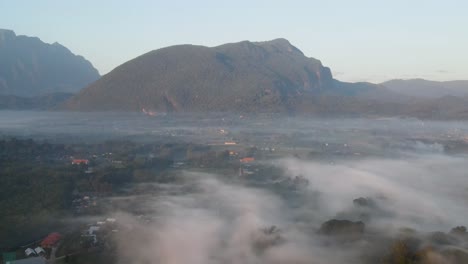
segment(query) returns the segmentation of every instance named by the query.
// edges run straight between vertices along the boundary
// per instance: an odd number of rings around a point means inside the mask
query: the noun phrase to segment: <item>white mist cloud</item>
[[[444,230],[463,223],[468,216],[468,211],[464,210],[467,204],[467,200],[466,161],[465,157],[452,157],[441,155],[415,155],[400,159],[371,159],[355,161],[347,161],[334,165],[302,161],[291,159],[282,161],[282,165],[289,175],[302,175],[310,181],[309,190],[319,192],[321,203],[321,214],[326,218],[331,218],[338,212],[346,210],[350,207],[353,199],[360,197],[381,197],[380,206],[394,214],[394,218],[380,219],[398,228],[404,226],[427,231]]]
[[[298,193],[303,197],[302,203],[294,207],[288,206],[287,198],[266,189],[251,188],[241,184],[218,180],[220,176],[203,173],[184,173],[184,189],[176,185],[166,185],[158,195],[151,196],[145,195],[142,210],[148,212],[154,221],[143,222],[133,215],[123,214],[117,217],[129,230],[119,233],[119,263],[163,263],[173,264],[192,263],[196,264],[247,263],[299,264],[306,263],[363,263],[362,255],[385,254],[378,248],[389,244],[375,245],[374,238],[361,238],[351,243],[338,243],[316,232],[323,222],[340,216],[353,218],[353,199],[360,197],[370,197],[375,200],[379,209],[372,213],[367,227],[381,234],[392,235],[398,228],[411,227],[423,232],[439,230],[446,231],[455,226],[465,224],[468,214],[465,209],[467,202],[467,187],[465,158],[431,154],[414,156],[403,159],[369,159],[339,162],[334,165],[294,159],[279,160],[274,164],[284,169],[287,176],[301,175],[309,180],[309,186]],[[443,259],[442,255],[434,255],[433,258]]]

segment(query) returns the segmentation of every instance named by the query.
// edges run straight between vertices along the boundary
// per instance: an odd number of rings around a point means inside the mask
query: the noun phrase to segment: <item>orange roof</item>
[[[85,159],[73,159],[72,162],[72,164],[88,164],[89,162],[89,160]]]
[[[252,157],[247,157],[240,159],[241,164],[242,163],[246,163],[255,161],[256,160]]]
[[[61,238],[61,235],[59,233],[56,232],[49,234],[47,237],[42,240],[41,245],[43,247],[50,247],[56,245]]]

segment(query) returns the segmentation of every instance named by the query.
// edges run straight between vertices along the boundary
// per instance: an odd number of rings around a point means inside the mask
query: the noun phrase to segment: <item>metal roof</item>
[[[6,264],[46,264],[46,262],[44,258],[40,257],[35,257],[31,258],[27,258],[19,260],[17,260],[6,262]]]

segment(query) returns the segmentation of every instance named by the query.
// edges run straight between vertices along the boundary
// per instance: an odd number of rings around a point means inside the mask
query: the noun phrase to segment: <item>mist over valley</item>
[[[393,259],[406,258],[423,263],[463,263],[467,258],[466,209],[467,201],[466,162],[468,150],[468,125],[464,122],[425,121],[414,119],[317,119],[276,115],[198,114],[167,114],[163,116],[152,116],[139,113],[97,113],[2,111],[0,117],[2,155],[3,173],[15,171],[15,159],[42,167],[45,174],[32,182],[52,180],[67,190],[55,197],[41,191],[33,196],[49,203],[66,202],[59,207],[41,206],[27,213],[34,222],[19,222],[7,205],[20,197],[11,196],[2,202],[3,210],[12,213],[4,216],[2,222],[16,221],[19,230],[0,229],[2,236],[21,244],[52,228],[65,236],[59,251],[68,252],[71,261],[84,261],[83,257],[118,263],[341,263],[395,263]],[[86,242],[82,234],[91,226],[99,227],[93,234],[97,241]],[[84,254],[83,248],[96,248],[98,253]],[[73,165],[78,159],[87,160],[84,164]],[[36,232],[24,232],[34,226]],[[66,174],[53,174],[66,169]],[[45,188],[32,185],[32,189]]]
[[[0,97],[0,264],[468,264],[468,102],[467,47],[468,1],[345,1],[341,0],[243,1],[60,1],[36,1],[0,1]]]

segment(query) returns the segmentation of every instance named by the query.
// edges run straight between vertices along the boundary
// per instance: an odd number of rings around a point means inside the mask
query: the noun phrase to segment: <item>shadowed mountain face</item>
[[[17,36],[13,31],[9,30],[0,29],[0,95],[4,95],[25,96],[30,97],[60,92],[63,93],[75,93],[96,80],[100,77],[98,72],[89,61],[80,56],[76,56],[63,46],[57,43],[52,44],[48,44],[35,37]]]
[[[201,46],[187,45],[174,46],[152,51],[123,64],[85,89],[67,103],[66,108],[73,110],[110,110],[139,111],[143,108],[161,111],[234,111],[257,112],[286,112],[295,111],[301,104],[303,98],[325,95],[351,96],[358,94],[366,94],[371,90],[375,90],[377,86],[369,84],[349,84],[338,82],[333,79],[329,68],[323,66],[319,60],[307,57],[298,49],[284,39],[277,39],[266,42],[243,42],[227,44],[211,48]]]

